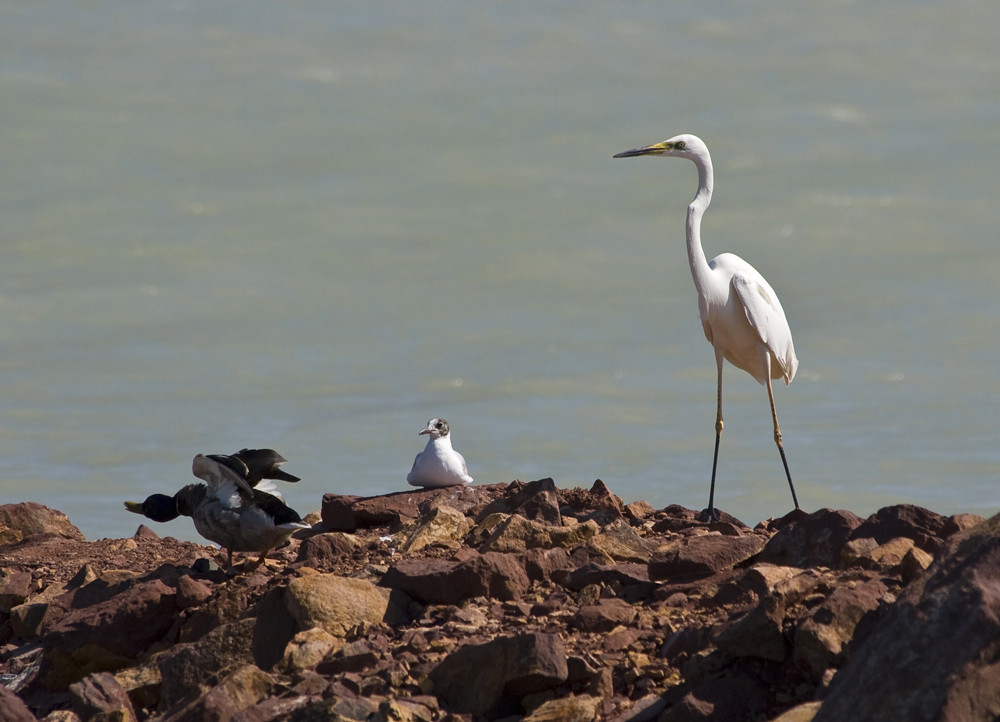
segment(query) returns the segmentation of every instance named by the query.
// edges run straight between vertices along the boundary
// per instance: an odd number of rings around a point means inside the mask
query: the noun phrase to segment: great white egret
[[[723,424],[722,403],[722,375],[724,359],[748,373],[767,388],[775,438],[796,510],[799,506],[782,444],[782,437],[775,408],[771,380],[783,378],[787,386],[795,376],[798,364],[789,327],[778,297],[763,276],[742,258],[730,253],[724,253],[707,262],[701,241],[700,229],[702,218],[711,201],[713,189],[713,167],[708,147],[698,136],[682,134],[661,142],[615,154],[615,158],[646,156],[677,157],[689,159],[696,165],[699,174],[697,191],[688,208],[686,220],[687,250],[691,272],[698,295],[700,316],[706,338],[714,348],[718,373],[716,436],[707,517],[716,520],[714,498],[718,455]]]

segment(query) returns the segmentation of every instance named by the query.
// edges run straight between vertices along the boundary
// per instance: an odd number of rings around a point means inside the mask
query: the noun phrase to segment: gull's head
[[[655,144],[636,148],[619,153],[612,157],[617,158],[623,158],[649,155],[650,156],[681,157],[693,160],[708,157],[708,149],[705,143],[699,137],[689,134],[681,134]]]
[[[445,419],[436,417],[429,420],[426,426],[418,435],[430,435],[432,439],[436,439],[448,436],[450,429],[448,422]]]

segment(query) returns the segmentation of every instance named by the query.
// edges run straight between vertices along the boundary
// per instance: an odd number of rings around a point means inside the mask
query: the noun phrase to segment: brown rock
[[[619,519],[606,526],[595,536],[588,541],[588,546],[599,551],[611,560],[620,562],[648,563],[652,554],[655,550],[655,546],[639,535],[626,521]]]
[[[82,719],[87,720],[93,719],[95,715],[101,715],[101,719],[115,719],[124,722],[135,722],[136,714],[128,694],[114,677],[106,671],[89,675],[68,687],[73,708]]]
[[[599,719],[602,706],[600,698],[587,695],[579,695],[546,701],[523,718],[523,722],[592,722]]]
[[[445,505],[462,512],[470,511],[482,506],[504,489],[506,485],[486,486],[459,486],[398,492],[381,496],[365,497],[330,494],[324,494],[321,511],[323,528],[327,531],[343,531],[352,532],[360,529],[390,525],[397,526],[403,522],[415,519],[441,505]]]
[[[60,619],[44,639],[45,653],[42,677],[47,685],[54,688],[65,686],[92,672],[118,670],[139,657],[155,641],[159,640],[173,627],[178,610],[175,591],[157,579],[134,585],[109,600],[81,609],[71,611]]]
[[[497,499],[486,506],[477,516],[477,522],[494,513],[517,515],[546,525],[561,526],[562,522],[559,498],[554,481],[550,478],[524,483],[519,483],[514,493]]]
[[[44,534],[52,534],[66,539],[84,541],[84,536],[77,527],[71,524],[67,516],[61,512],[34,502],[23,502],[21,503],[0,505],[0,546],[15,543],[33,535]]]
[[[301,629],[320,627],[335,637],[349,637],[380,623],[385,619],[389,604],[388,593],[366,580],[343,577],[333,574],[312,573],[292,580],[288,585],[285,595],[285,603],[291,615],[298,623]]]
[[[494,552],[489,552],[458,563],[444,560],[426,559],[403,559],[387,571],[379,583],[384,586],[399,590],[420,601],[433,603],[456,604],[471,597],[486,596],[501,600],[514,600],[526,591],[530,584],[528,577],[516,556]]]
[[[799,520],[785,525],[771,538],[757,557],[757,561],[779,565],[806,568],[818,566],[835,567],[840,560],[842,550],[849,539],[872,534],[853,534],[863,521],[851,511],[822,509]]]
[[[184,609],[197,606],[213,595],[212,590],[206,583],[192,579],[189,575],[185,574],[178,579],[177,586],[177,604],[179,608]]]
[[[456,712],[497,715],[518,710],[521,698],[528,694],[551,688],[565,681],[568,673],[566,656],[561,639],[555,634],[536,633],[500,638],[485,644],[464,646],[447,656],[431,673],[435,693],[446,701],[448,708]]]
[[[685,695],[679,704],[673,706],[659,717],[659,722],[688,722],[694,720],[718,721],[747,720],[756,719],[768,706],[768,692],[765,682],[756,675],[742,669],[733,669],[709,680]]]
[[[888,592],[886,585],[879,575],[866,573],[870,576],[841,582],[823,602],[799,622],[794,635],[794,659],[813,674],[814,678],[818,680],[826,669],[841,666],[845,660],[848,646],[854,638],[857,626],[866,615],[880,607]]]
[[[1000,578],[1000,515],[951,538],[927,574],[909,586],[834,678],[814,722],[863,722],[901,718],[913,722],[987,722],[1000,715],[1000,667],[994,661],[1000,657],[1000,593],[994,580]]]
[[[161,692],[161,708],[170,711],[187,700],[203,695],[219,677],[230,671],[253,663],[252,644],[255,620],[250,618],[223,625],[211,631],[196,643],[177,644],[156,658],[162,675]]]
[[[412,523],[404,526],[397,534],[399,541],[399,551],[404,554],[411,553],[435,544],[456,549],[461,546],[460,540],[472,529],[472,522],[461,512],[446,506],[439,506]]]
[[[933,554],[940,546],[945,535],[948,519],[924,508],[909,504],[901,504],[882,508],[866,520],[852,533],[852,538],[863,537],[872,537],[881,545],[896,537],[905,537],[913,540],[918,547]]]
[[[730,536],[709,534],[684,538],[665,550],[656,552],[649,561],[649,575],[652,580],[668,579],[672,577],[691,575],[707,575],[731,568],[755,555],[764,548],[764,539],[758,535]]]
[[[159,719],[163,722],[228,722],[239,712],[255,705],[266,697],[274,686],[274,681],[270,676],[251,664],[246,664],[238,667],[227,674],[223,679],[194,701],[169,711]]]
[[[321,568],[351,556],[360,544],[353,535],[342,532],[330,532],[315,535],[304,539],[299,547],[297,561],[304,562],[310,566],[317,568]]]
[[[31,573],[26,572],[15,572],[0,576],[0,613],[10,613],[12,608],[25,603],[30,592],[32,581]]]
[[[3,685],[0,685],[0,718],[6,722],[37,722],[37,719],[24,702],[15,694]]]
[[[785,604],[776,597],[767,597],[741,617],[727,624],[715,637],[715,642],[724,653],[732,657],[754,657],[783,663],[787,656],[789,647],[783,633],[783,625],[785,613]]]
[[[633,606],[623,600],[615,598],[598,599],[594,604],[581,606],[573,621],[575,626],[583,632],[609,632],[619,625],[628,625],[635,619],[637,612]]]

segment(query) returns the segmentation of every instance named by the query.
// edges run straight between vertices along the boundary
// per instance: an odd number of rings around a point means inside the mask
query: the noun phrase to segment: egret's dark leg
[[[795,509],[799,509],[799,505],[790,474],[785,453],[782,444],[782,438],[776,413],[770,376],[770,358],[768,358],[767,370],[768,371],[766,384],[770,405],[774,428],[774,439],[777,445],[793,499]]]
[[[707,513],[709,522],[719,519],[714,506],[714,498],[717,468],[718,457],[723,426],[722,403],[722,384],[723,356],[717,352],[718,379],[717,386],[717,416],[715,428],[716,434],[709,498]]]

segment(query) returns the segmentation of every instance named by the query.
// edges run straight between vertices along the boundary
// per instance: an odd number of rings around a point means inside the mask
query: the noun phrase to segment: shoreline
[[[920,700],[920,716],[966,703],[990,711],[989,667],[977,667],[976,656],[997,646],[1000,630],[989,626],[1000,614],[989,594],[969,595],[992,561],[1000,517],[945,516],[911,505],[887,506],[865,519],[843,510],[798,511],[748,527],[733,516],[708,524],[696,520],[696,511],[673,505],[658,510],[641,501],[625,504],[599,480],[589,489],[562,489],[543,481],[406,491],[371,497],[326,494],[312,529],[270,555],[266,568],[229,577],[218,566],[221,550],[156,534],[155,523],[142,524],[131,538],[87,541],[63,514],[32,503],[0,505],[0,718],[86,720],[103,713],[136,720],[222,719],[249,722],[285,719],[412,720],[773,720],[923,719],[905,712]],[[974,636],[954,631],[957,619],[971,620]],[[938,616],[925,613],[930,604],[946,605]],[[928,660],[925,680],[918,675],[921,660]]]

